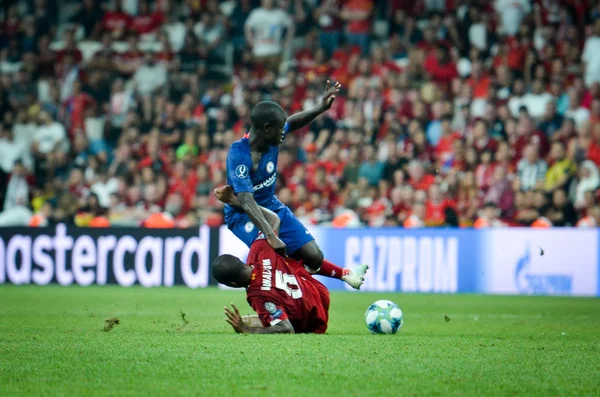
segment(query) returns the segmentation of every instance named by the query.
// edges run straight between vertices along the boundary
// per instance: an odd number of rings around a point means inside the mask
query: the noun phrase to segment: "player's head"
[[[284,134],[284,127],[287,119],[287,115],[280,105],[271,101],[263,101],[254,106],[250,115],[252,127],[252,132],[271,145],[278,145],[282,142]]]
[[[218,282],[227,286],[237,288],[244,287],[249,285],[252,268],[233,255],[224,254],[219,256],[213,261],[212,268],[212,275]]]

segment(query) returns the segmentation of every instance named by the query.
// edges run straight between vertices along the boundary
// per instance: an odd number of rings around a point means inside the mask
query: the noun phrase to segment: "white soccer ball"
[[[394,302],[387,300],[379,300],[370,305],[365,314],[365,320],[368,330],[375,334],[394,334],[403,326],[403,314],[401,309]]]

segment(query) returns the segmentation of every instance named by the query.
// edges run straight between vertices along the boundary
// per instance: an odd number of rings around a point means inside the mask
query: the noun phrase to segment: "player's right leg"
[[[364,276],[368,268],[368,265],[360,265],[352,269],[342,268],[325,259],[321,250],[314,238],[301,222],[297,219],[289,208],[285,207],[277,211],[277,214],[281,220],[280,231],[280,238],[287,244],[289,254],[297,259],[301,259],[310,272],[328,277],[340,279],[356,289],[360,288],[364,281]]]

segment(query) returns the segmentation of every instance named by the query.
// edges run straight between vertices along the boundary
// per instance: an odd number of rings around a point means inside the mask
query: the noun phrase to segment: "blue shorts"
[[[286,248],[288,255],[292,255],[306,244],[314,240],[314,238],[306,228],[295,216],[291,210],[286,206],[274,211],[279,217],[281,221],[279,234],[279,238],[286,244]],[[241,240],[249,247],[256,239],[260,231],[250,220],[247,214],[243,213],[237,213],[230,217],[228,224],[228,228]]]

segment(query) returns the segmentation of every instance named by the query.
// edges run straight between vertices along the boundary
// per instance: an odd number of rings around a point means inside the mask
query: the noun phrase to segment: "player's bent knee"
[[[311,241],[302,247],[299,251],[301,257],[304,261],[304,264],[313,270],[318,270],[321,266],[324,259],[324,255],[320,248],[315,241]]]

